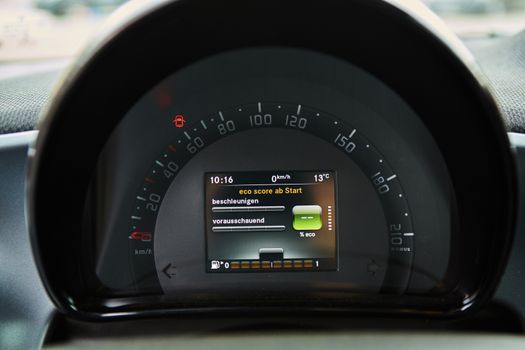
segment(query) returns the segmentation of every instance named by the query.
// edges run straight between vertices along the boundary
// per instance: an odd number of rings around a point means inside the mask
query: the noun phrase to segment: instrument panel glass
[[[94,219],[94,265],[101,293],[115,296],[159,294],[177,300],[190,300],[195,295],[228,297],[240,301],[261,298],[285,299],[298,294],[307,297],[324,293],[433,293],[443,289],[452,250],[453,194],[446,166],[431,135],[411,108],[385,85],[358,67],[323,54],[298,49],[256,48],[229,52],[205,59],[175,73],[161,82],[136,103],[113,133],[101,154],[91,190],[98,214]]]

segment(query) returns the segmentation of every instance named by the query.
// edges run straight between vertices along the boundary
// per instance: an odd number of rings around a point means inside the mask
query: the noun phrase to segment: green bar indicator
[[[321,206],[317,205],[297,205],[292,208],[293,220],[293,230],[299,231],[320,230],[322,227],[322,217],[321,219],[322,210]]]

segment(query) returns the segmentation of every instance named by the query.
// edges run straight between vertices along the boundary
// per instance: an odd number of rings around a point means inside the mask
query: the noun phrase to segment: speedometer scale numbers
[[[130,214],[130,229],[127,236],[136,284],[142,288],[152,288],[158,285],[158,274],[162,276],[164,266],[155,266],[154,247],[156,217],[166,192],[172,181],[187,162],[209,145],[232,134],[259,128],[285,128],[312,134],[324,140],[349,157],[368,178],[381,202],[388,227],[386,229],[390,257],[384,282],[383,292],[401,293],[405,290],[409,280],[413,255],[415,234],[407,199],[395,170],[390,167],[388,161],[360,131],[324,112],[299,104],[257,102],[214,112],[208,116],[182,115],[176,111],[166,118],[166,127],[173,128],[173,140],[158,154],[137,193],[134,209]],[[242,234],[246,237],[277,237],[274,245],[267,241],[257,248],[257,254],[236,255],[234,249],[230,251],[233,255],[209,256],[208,272],[226,271],[226,263],[229,271],[268,271],[282,268],[286,270],[315,270],[321,260],[327,269],[335,269],[337,259],[335,245],[330,248],[332,256],[313,251],[315,256],[303,255],[286,255],[293,250],[279,245],[289,244],[295,227],[305,234],[315,232],[316,219],[323,224],[323,231],[335,233],[336,193],[332,203],[320,205],[313,200],[307,203],[298,198],[296,203],[286,198],[282,217],[266,215],[241,215],[236,219],[265,218],[265,224],[249,224],[250,228],[241,228],[236,224],[218,224],[207,229],[208,233],[226,241],[236,235]],[[202,174],[210,188],[227,188],[239,184],[225,168],[225,173]],[[288,169],[291,178],[294,174],[293,170],[309,170],[310,182],[319,184],[333,181],[330,170],[310,169],[304,163],[304,169]],[[217,220],[232,214],[213,212],[213,208],[207,208],[207,215]],[[271,207],[283,206],[274,196],[260,206]],[[286,169],[264,169],[270,173],[287,175]],[[333,214],[332,221],[328,221],[328,213]],[[292,239],[305,239],[298,234]],[[340,236],[352,232],[338,232]],[[243,176],[255,176],[257,172]],[[264,186],[275,190],[276,186]],[[320,216],[314,220],[320,208]],[[296,213],[291,212],[296,205]],[[232,197],[230,193],[224,197]]]

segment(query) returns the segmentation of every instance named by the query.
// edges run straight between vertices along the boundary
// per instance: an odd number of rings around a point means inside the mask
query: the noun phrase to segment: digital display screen
[[[205,173],[206,216],[207,271],[213,273],[242,272],[316,271],[337,269],[336,191],[335,171],[258,171],[253,172]]]

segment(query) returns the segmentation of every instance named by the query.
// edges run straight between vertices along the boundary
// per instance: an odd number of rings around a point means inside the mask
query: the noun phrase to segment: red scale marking
[[[152,236],[152,232],[145,232],[133,231],[129,237],[129,238],[135,240],[151,240]]]
[[[154,180],[148,177],[147,178],[146,176],[145,181],[149,183],[153,184],[156,182]]]
[[[175,146],[171,145],[168,145],[170,146],[168,147],[170,151],[171,151],[175,153],[176,151],[176,150]]]

